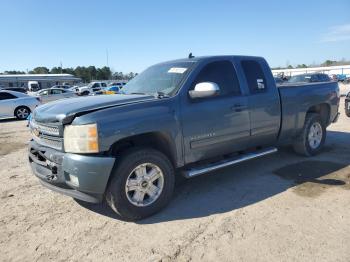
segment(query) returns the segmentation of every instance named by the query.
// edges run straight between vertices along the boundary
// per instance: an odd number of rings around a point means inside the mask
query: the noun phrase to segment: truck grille
[[[39,144],[59,150],[63,150],[63,135],[60,126],[51,124],[44,124],[37,122],[33,119],[30,122],[30,128],[32,135],[33,139]]]

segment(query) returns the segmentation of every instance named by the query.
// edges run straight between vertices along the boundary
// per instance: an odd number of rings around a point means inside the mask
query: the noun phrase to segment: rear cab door
[[[267,63],[263,58],[253,57],[242,57],[236,61],[240,65],[236,67],[240,69],[244,78],[243,80],[249,93],[247,97],[249,106],[251,139],[249,145],[254,146],[274,145],[277,141],[281,123],[281,111],[280,96],[270,69]]]

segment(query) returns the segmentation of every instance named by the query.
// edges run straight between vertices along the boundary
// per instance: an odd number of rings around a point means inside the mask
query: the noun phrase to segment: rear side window
[[[247,81],[250,92],[250,93],[254,94],[259,93],[263,93],[267,91],[267,88],[265,76],[261,67],[259,63],[253,60],[245,60],[241,62],[242,67]]]
[[[63,91],[58,89],[54,89],[50,91],[53,93],[51,94],[61,94],[62,92]]]
[[[220,90],[220,96],[231,95],[238,95],[241,93],[236,73],[232,63],[229,61],[220,61],[214,62],[208,64],[201,70],[196,79],[192,87],[192,90],[196,84],[203,82],[211,82],[215,83],[219,86]]]
[[[3,92],[1,92],[0,95],[0,100],[14,99],[17,98],[17,97],[9,93]]]

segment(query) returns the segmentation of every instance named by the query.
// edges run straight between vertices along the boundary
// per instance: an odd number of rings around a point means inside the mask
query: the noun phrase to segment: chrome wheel
[[[323,134],[323,132],[321,124],[318,122],[316,122],[311,125],[308,136],[308,142],[311,148],[314,149],[318,148],[320,145],[322,140]]]
[[[17,117],[21,119],[26,119],[29,115],[29,110],[26,108],[22,107],[22,108],[17,109]]]
[[[129,175],[126,181],[125,190],[127,198],[131,204],[136,206],[143,207],[147,206],[153,203],[158,199],[162,192],[164,185],[164,177],[163,173],[159,167],[154,164],[150,163],[145,163],[136,167]]]

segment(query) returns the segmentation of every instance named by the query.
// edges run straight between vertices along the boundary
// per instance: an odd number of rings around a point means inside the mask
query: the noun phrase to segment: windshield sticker
[[[168,71],[168,73],[172,73],[183,74],[187,69],[188,68],[172,67],[174,68],[170,68]]]

